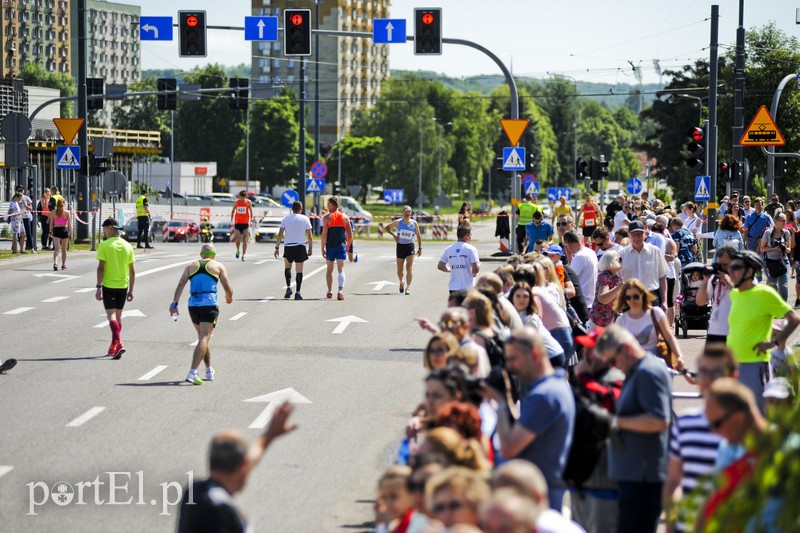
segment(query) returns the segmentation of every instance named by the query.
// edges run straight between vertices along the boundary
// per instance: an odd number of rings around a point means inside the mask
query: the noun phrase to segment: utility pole
[[[742,195],[747,195],[747,183],[748,177],[745,172],[744,161],[744,149],[739,143],[744,131],[744,116],[745,58],[744,0],[739,0],[739,18],[736,39],[735,73],[734,82],[734,117],[732,137],[732,147],[733,169],[740,165],[742,177]],[[712,70],[716,70],[716,66],[712,64]],[[714,174],[713,169],[709,169],[710,174]]]
[[[78,198],[78,211],[76,215],[81,222],[77,223],[76,242],[87,242],[89,237],[88,227],[88,213],[90,209],[89,196],[88,155],[88,117],[86,80],[87,68],[87,53],[86,42],[87,38],[86,19],[86,0],[78,0],[77,4],[78,20],[78,77],[77,81],[78,91],[78,117],[84,119],[84,125],[78,132],[81,157],[80,166],[77,178],[76,191]]]
[[[303,193],[301,197],[305,209],[307,204],[306,199],[307,194],[306,185],[305,135],[305,101],[306,99],[305,86],[306,66],[305,59],[300,59],[300,66],[299,105],[299,155],[298,159],[299,163],[298,183],[298,187]]]
[[[710,183],[710,199],[708,205],[708,217],[707,232],[716,230],[717,188],[717,177],[718,173],[717,164],[718,157],[717,152],[718,145],[717,136],[717,107],[718,63],[718,47],[719,5],[711,5],[710,60],[709,117],[708,139],[707,148],[708,171]]]

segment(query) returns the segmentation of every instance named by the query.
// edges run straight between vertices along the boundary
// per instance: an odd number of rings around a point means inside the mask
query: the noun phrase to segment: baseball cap
[[[787,379],[782,377],[775,377],[766,384],[763,394],[763,398],[786,399],[790,398],[792,395],[791,387]]]
[[[558,245],[552,245],[547,248],[546,253],[549,254],[556,254],[563,255],[563,253],[562,248]]]
[[[575,341],[582,346],[592,349],[596,346],[597,339],[605,332],[605,327],[595,327],[586,335],[575,336]]]
[[[655,225],[656,221],[657,220],[648,218],[647,221],[647,227],[649,228]]]
[[[630,233],[640,231],[644,232],[645,231],[645,227],[643,223],[639,220],[635,220],[630,223],[628,227],[628,232]]]
[[[118,223],[116,219],[112,218],[108,218],[102,223],[102,227],[112,227],[118,229],[122,229],[122,226]]]

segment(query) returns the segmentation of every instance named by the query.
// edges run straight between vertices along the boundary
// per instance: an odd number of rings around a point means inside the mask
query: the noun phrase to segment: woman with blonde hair
[[[53,269],[58,271],[57,262],[59,251],[61,252],[61,270],[66,270],[66,265],[67,249],[69,242],[69,231],[71,215],[69,211],[65,209],[65,201],[63,197],[59,197],[56,202],[55,210],[54,208],[48,216],[48,223],[54,244],[53,249],[54,252],[53,257],[54,264]]]
[[[426,488],[426,496],[427,506],[431,513],[432,517],[441,522],[447,531],[456,530],[455,526],[468,526],[477,527],[481,508],[491,498],[491,491],[485,477],[475,472],[465,468],[452,467],[436,474],[428,480]]]
[[[456,430],[449,427],[437,427],[426,432],[424,440],[419,449],[419,454],[434,453],[441,454],[451,466],[460,466],[476,472],[488,472],[492,466],[486,457],[482,447],[478,440],[473,438],[466,439]]]
[[[425,368],[429,370],[441,369],[447,366],[447,357],[459,349],[459,343],[455,336],[448,331],[443,331],[432,335],[427,344],[423,352],[423,360]]]
[[[550,331],[552,335],[564,350],[564,360],[561,367],[566,369],[575,352],[575,348],[570,320],[565,309],[562,304],[562,299],[558,297],[558,292],[554,292],[549,286],[542,263],[533,264],[536,281],[536,286],[531,288],[545,328]]]

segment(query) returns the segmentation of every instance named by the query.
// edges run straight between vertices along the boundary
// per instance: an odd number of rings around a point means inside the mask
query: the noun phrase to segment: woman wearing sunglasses
[[[454,335],[447,331],[443,331],[432,336],[429,341],[423,353],[423,360],[425,368],[429,370],[435,370],[442,369],[447,367],[447,357],[458,350],[459,346],[458,341]]]
[[[660,307],[653,307],[654,296],[646,290],[642,283],[637,279],[629,279],[622,284],[614,309],[619,313],[615,323],[631,332],[644,350],[654,354],[658,354],[657,349],[659,330],[673,353],[676,354],[680,370],[683,365],[683,359],[680,347],[672,332],[665,312]],[[655,322],[659,323],[657,329],[655,326]]]

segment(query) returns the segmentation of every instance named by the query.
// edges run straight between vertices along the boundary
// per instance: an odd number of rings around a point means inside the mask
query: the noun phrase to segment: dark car
[[[129,242],[136,242],[138,239],[138,220],[134,218],[128,221],[120,232],[120,237]],[[150,230],[150,242],[162,241],[163,236],[163,229],[167,222],[163,220],[156,220],[151,222],[149,232]]]
[[[164,241],[167,242],[192,241],[199,242],[199,225],[189,220],[170,220],[167,225],[167,232],[164,236]]]
[[[230,242],[233,238],[233,234],[234,228],[232,223],[227,221],[223,221],[216,224],[212,231],[213,237],[215,242]]]
[[[422,224],[429,224],[433,223],[435,219],[434,215],[432,215],[424,211],[415,211],[412,215],[412,219],[413,219]],[[393,215],[391,220],[397,220],[403,217],[400,215]]]

